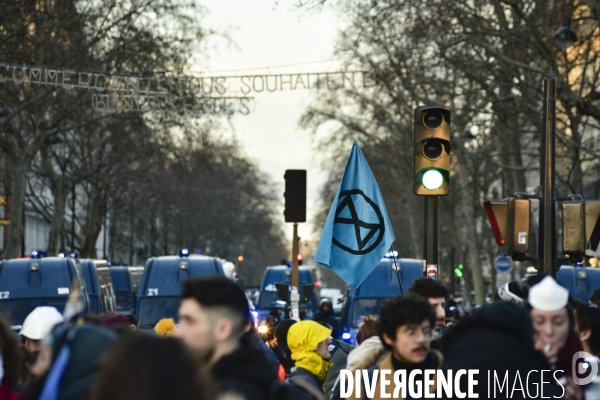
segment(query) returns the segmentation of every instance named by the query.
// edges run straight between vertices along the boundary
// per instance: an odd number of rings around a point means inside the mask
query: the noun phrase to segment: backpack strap
[[[326,400],[325,395],[312,384],[303,379],[296,376],[292,376],[287,379],[288,383],[289,382],[298,386],[299,386],[307,391],[317,400]]]

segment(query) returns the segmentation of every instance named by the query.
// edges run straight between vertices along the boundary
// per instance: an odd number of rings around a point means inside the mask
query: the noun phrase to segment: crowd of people
[[[568,291],[549,276],[537,275],[521,282],[514,282],[499,289],[500,301],[481,307],[467,317],[462,310],[459,322],[448,323],[447,313],[452,297],[440,282],[427,278],[418,278],[405,294],[386,299],[377,316],[363,316],[356,337],[356,347],[334,338],[332,302],[324,302],[314,320],[291,321],[279,312],[272,314],[272,334],[266,338],[257,334],[244,291],[228,278],[210,277],[187,280],[183,284],[178,323],[171,319],[162,320],[155,327],[155,335],[139,333],[136,318],[130,315],[108,314],[92,317],[79,315],[65,319],[54,307],[37,307],[26,319],[17,336],[0,320],[0,400],[105,400],[202,400],[209,399],[272,400],[333,400],[342,397],[340,370],[369,372],[359,385],[369,385],[368,379],[377,379],[377,370],[404,371],[408,374],[416,370],[455,371],[463,369],[479,371],[478,398],[490,398],[489,388],[497,383],[491,380],[499,376],[509,383],[492,398],[532,398],[549,397],[582,400],[600,399],[600,378],[582,384],[572,363],[579,354],[589,353],[588,363],[598,365],[600,352],[600,289],[585,304],[570,297]],[[384,398],[396,390],[396,381],[390,380],[370,398]],[[555,379],[529,379],[533,371],[553,371]],[[435,382],[420,381],[424,390],[437,395]],[[366,398],[366,392],[354,391],[352,398]],[[515,391],[517,377],[522,386]]]

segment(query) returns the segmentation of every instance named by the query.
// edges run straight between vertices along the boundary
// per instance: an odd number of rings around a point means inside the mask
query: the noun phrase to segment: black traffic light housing
[[[450,190],[450,154],[451,150],[450,141],[450,127],[451,119],[450,108],[445,106],[419,106],[414,111],[414,194],[421,196],[440,196],[447,195]]]
[[[284,177],[285,179],[285,191],[284,195],[285,199],[285,211],[284,209],[285,222],[306,222],[306,176],[307,178],[306,170],[286,170]]]
[[[507,246],[507,252],[515,261],[524,261],[529,250],[530,238],[530,219],[531,211],[529,199],[515,198],[510,198],[502,200],[492,200],[484,202],[484,206],[498,246]]]

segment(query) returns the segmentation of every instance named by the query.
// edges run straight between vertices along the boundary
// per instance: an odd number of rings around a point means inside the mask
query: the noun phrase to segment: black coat
[[[441,370],[478,369],[476,391],[480,398],[488,398],[488,387],[493,391],[494,371],[501,381],[508,370],[508,387],[512,389],[518,373],[525,392],[517,391],[511,394],[507,389],[501,393],[497,386],[496,397],[491,391],[491,397],[499,399],[506,398],[518,399],[541,398],[541,393],[535,395],[541,382],[541,374],[530,376],[528,388],[527,377],[530,371],[550,370],[551,368],[544,356],[534,349],[531,321],[526,310],[512,303],[503,302],[484,307],[475,317],[460,322],[444,336],[441,343],[444,359]],[[561,396],[562,388],[555,384],[551,373],[544,373],[544,382],[552,381],[544,385],[544,397]],[[467,389],[466,379],[461,386],[463,392]],[[488,384],[488,371],[491,380],[493,384]]]
[[[278,383],[277,369],[272,361],[268,359],[264,353],[249,346],[243,346],[232,353],[223,357],[213,365],[212,372],[218,383],[220,393],[233,392],[240,393],[247,400],[268,400],[270,396],[269,394],[274,384]]]

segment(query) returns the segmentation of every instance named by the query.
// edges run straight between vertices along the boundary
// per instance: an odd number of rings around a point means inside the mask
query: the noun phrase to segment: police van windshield
[[[18,299],[0,300],[0,318],[8,322],[11,326],[22,325],[25,319],[29,313],[39,306],[54,306],[61,314],[66,304],[67,298],[38,298],[34,299]]]
[[[383,302],[386,298],[359,298],[355,300],[353,305],[352,322],[352,327],[357,328],[362,321],[362,317],[371,315],[372,316],[379,317],[379,311]]]
[[[165,297],[143,298],[139,304],[139,315],[138,319],[140,327],[152,327],[160,320],[164,318],[173,318],[177,323],[178,319],[178,312],[179,306],[182,300],[181,297],[177,297]]]

